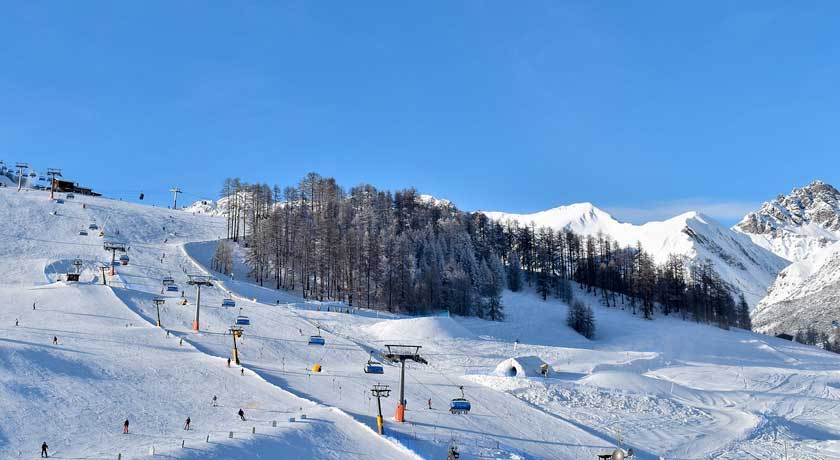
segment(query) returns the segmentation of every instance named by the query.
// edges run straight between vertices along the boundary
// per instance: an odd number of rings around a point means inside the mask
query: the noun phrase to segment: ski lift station
[[[550,366],[537,356],[521,356],[507,359],[498,364],[494,373],[499,376],[508,377],[536,377],[547,376],[550,371]]]

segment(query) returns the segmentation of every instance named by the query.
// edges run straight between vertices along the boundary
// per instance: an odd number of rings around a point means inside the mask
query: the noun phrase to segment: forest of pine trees
[[[720,326],[750,328],[748,309],[742,296],[737,300],[708,261],[689,266],[685,259],[674,255],[658,265],[642,246],[621,247],[605,235],[587,236],[514,222],[494,222],[481,213],[464,213],[447,202],[421,198],[413,188],[390,193],[365,184],[345,190],[332,179],[310,173],[292,188],[244,183],[237,179],[226,179],[221,193],[227,224],[227,238],[245,247],[252,277],[260,284],[301,293],[305,298],[345,302],[349,305],[415,314],[444,310],[454,314],[500,320],[505,316],[500,294],[505,287],[515,292],[530,285],[544,300],[554,296],[568,302],[572,300],[572,282],[610,308],[625,308],[649,320],[657,314],[670,315]],[[216,263],[226,265],[229,247]]]

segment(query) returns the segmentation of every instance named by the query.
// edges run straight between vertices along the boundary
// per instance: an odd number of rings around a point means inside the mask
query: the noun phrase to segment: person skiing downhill
[[[217,397],[215,394],[212,399],[212,407],[217,407]]]
[[[431,410],[432,408],[432,399],[430,399],[432,398],[428,399],[428,409]]]
[[[45,441],[42,443],[41,450],[41,458],[47,458],[49,457],[48,452],[48,446],[46,442]]]
[[[123,424],[123,432],[124,434],[128,434],[129,432],[129,421],[130,420],[126,419]]]
[[[238,412],[238,414],[241,420],[243,421],[247,420],[245,418],[243,409],[240,408]]]
[[[58,341],[57,336],[54,336],[53,339],[53,344],[56,345],[58,344]]]
[[[184,429],[185,430],[190,430],[191,421],[190,417],[187,417],[185,422]]]
[[[458,451],[456,446],[452,446],[449,450],[447,458],[447,460],[455,460],[459,459],[460,455]]]

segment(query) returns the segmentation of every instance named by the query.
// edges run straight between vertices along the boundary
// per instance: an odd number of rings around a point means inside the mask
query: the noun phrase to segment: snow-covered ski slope
[[[666,317],[646,322],[619,308],[602,308],[593,294],[575,293],[595,308],[598,339],[587,341],[565,326],[566,305],[554,300],[544,302],[530,293],[505,293],[506,322],[444,317],[408,318],[357,310],[352,313],[334,312],[336,305],[304,301],[293,295],[250,284],[240,260],[232,279],[206,270],[224,223],[219,218],[82,196],[59,205],[49,201],[46,193],[0,190],[0,292],[6,303],[0,311],[0,398],[0,458],[32,458],[43,440],[48,442],[58,458],[147,458],[153,445],[157,455],[175,458],[441,458],[454,440],[465,459],[593,459],[621,442],[643,459],[780,458],[786,447],[790,458],[840,458],[835,412],[840,402],[840,357],[781,340],[744,332],[726,331]],[[417,344],[430,365],[411,364],[407,371],[407,423],[393,421],[399,369],[386,363],[384,376],[362,372],[370,352],[391,343]],[[548,378],[496,376],[496,365],[513,356],[537,356],[552,367]],[[120,239],[129,246],[130,265],[120,267],[109,288],[98,284],[98,265],[111,257],[101,248],[104,240]],[[201,333],[191,332],[195,311],[195,288],[185,286],[186,272],[216,275],[215,287],[202,289]],[[179,293],[169,292],[160,317],[169,334],[153,326],[157,314],[150,299],[161,294],[161,278],[171,275],[185,291],[188,306],[178,305]],[[227,328],[240,313],[251,318],[239,346],[244,369],[225,366],[233,344]],[[374,434],[376,403],[369,395],[373,383],[389,384],[395,390],[383,403],[387,438]],[[462,385],[473,406],[469,415],[452,415],[446,409]],[[77,257],[83,260],[82,283],[70,285],[56,281]],[[106,237],[77,234],[96,220]],[[306,345],[318,324],[326,346]],[[124,436],[119,425],[128,416],[133,432]],[[237,300],[234,309],[220,306],[226,296]],[[194,430],[182,431],[185,417],[191,416]],[[239,421],[234,412],[243,407],[248,421]],[[209,405],[215,393],[221,408]],[[310,371],[317,362],[323,372]]]
[[[47,441],[53,458],[93,459],[116,458],[119,453],[123,459],[150,458],[150,452],[171,458],[220,459],[235,458],[298,459],[302,458],[407,459],[419,458],[399,445],[384,439],[340,410],[297,397],[246,368],[243,376],[239,368],[226,366],[227,348],[218,357],[202,348],[200,336],[221,334],[224,325],[210,313],[205,331],[194,335],[175,321],[181,311],[172,298],[163,306],[162,315],[173,327],[168,335],[138,314],[135,302],[149,302],[160,288],[160,278],[173,271],[181,286],[184,278],[176,257],[166,260],[182,241],[216,238],[221,225],[218,220],[98,198],[77,197],[60,205],[49,201],[47,192],[0,190],[0,299],[4,299],[0,314],[0,458],[35,458],[42,442]],[[98,266],[111,257],[101,248],[104,240],[121,240],[129,246],[130,264],[119,268],[109,287],[100,285]],[[69,284],[58,280],[77,257],[83,261],[81,282]],[[87,227],[94,223],[105,231],[103,239]],[[130,419],[130,434],[122,434],[122,421]],[[192,419],[192,430],[182,430],[185,418]],[[245,411],[246,422],[236,415],[240,408]],[[211,407],[212,396],[218,396],[218,407]],[[84,227],[89,236],[77,234]]]

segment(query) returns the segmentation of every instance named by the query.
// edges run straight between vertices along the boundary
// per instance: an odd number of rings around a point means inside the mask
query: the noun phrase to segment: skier
[[[217,407],[217,397],[215,394],[212,399],[212,407]]]
[[[241,376],[244,376],[244,368],[241,368]]]
[[[245,418],[243,409],[240,408],[238,412],[238,414],[241,420],[243,421],[247,420]]]
[[[32,307],[34,311],[36,308],[36,303],[37,302],[33,301],[33,304]]]
[[[191,421],[190,417],[187,417],[185,422],[184,429],[185,430],[190,430],[190,427]]]
[[[456,446],[452,446],[449,450],[447,458],[447,460],[457,460],[460,456],[460,454],[459,454]]]
[[[41,458],[47,458],[49,457],[48,452],[48,446],[46,442],[43,442],[41,448]]]
[[[57,336],[54,336],[53,340],[53,344],[56,345],[58,344],[58,341]]]
[[[129,421],[130,420],[126,419],[123,424],[123,432],[124,434],[128,434],[129,432]]]
[[[427,400],[428,404],[428,409],[431,410],[432,408],[432,402],[431,398]]]
[[[19,326],[19,322],[17,318],[16,317],[15,324],[16,327]]]
[[[304,335],[302,333],[302,329],[299,328],[299,335],[303,336],[301,335]]]
[[[227,367],[230,368],[230,365],[231,361],[229,357],[227,360]]]

